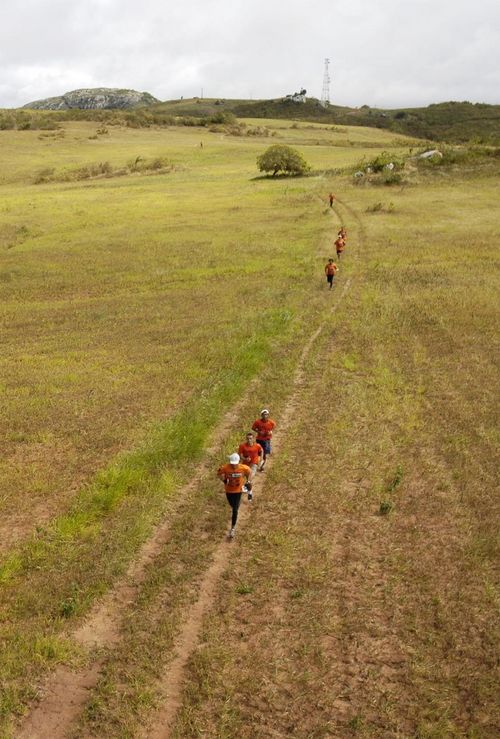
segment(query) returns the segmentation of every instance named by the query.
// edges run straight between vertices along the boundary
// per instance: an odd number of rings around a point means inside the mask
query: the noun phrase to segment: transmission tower
[[[330,60],[327,58],[325,58],[324,65],[324,69],[323,84],[321,100],[321,105],[326,108],[330,103],[330,81],[329,68]]]

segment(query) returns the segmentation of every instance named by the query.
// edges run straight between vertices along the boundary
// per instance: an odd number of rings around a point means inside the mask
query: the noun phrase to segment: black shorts
[[[270,455],[271,453],[271,440],[269,439],[265,440],[259,439],[257,439],[257,442],[261,447],[263,449],[264,455]]]
[[[327,277],[327,281],[329,284],[333,284],[334,276],[333,274],[327,274],[326,277]]]

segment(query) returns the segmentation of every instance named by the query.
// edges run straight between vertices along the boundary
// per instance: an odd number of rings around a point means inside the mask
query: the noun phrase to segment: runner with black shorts
[[[256,437],[257,443],[263,448],[263,457],[262,461],[258,467],[258,471],[264,471],[264,468],[267,458],[271,453],[271,439],[276,423],[270,418],[268,409],[263,409],[261,412],[261,417],[253,423],[252,428],[256,433]]]

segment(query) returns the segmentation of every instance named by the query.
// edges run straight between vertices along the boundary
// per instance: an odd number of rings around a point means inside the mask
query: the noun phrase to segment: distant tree
[[[257,158],[257,165],[260,171],[267,172],[271,172],[273,176],[281,172],[292,175],[296,175],[305,174],[310,168],[300,153],[296,150],[286,145],[275,144],[269,147],[262,155]]]
[[[213,115],[209,118],[209,122],[215,124],[232,124],[236,123],[236,116],[232,112],[228,111],[219,111]]]

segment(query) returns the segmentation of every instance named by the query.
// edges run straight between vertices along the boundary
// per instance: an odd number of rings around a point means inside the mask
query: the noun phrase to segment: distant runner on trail
[[[262,446],[256,442],[253,432],[246,433],[246,441],[239,445],[238,452],[241,458],[242,463],[251,468],[253,478],[258,467],[262,461],[263,453]],[[248,492],[248,500],[252,502],[253,496],[252,490],[248,489],[248,485],[245,485],[243,489],[244,491]]]
[[[238,453],[234,453],[229,456],[229,463],[220,466],[217,472],[217,476],[223,481],[227,500],[232,509],[232,514],[231,527],[227,537],[233,539],[235,535],[235,531],[244,483],[246,482],[247,490],[251,491],[253,474],[252,470],[246,464],[240,464],[240,457]]]
[[[276,425],[275,421],[270,418],[269,410],[264,408],[261,412],[261,417],[253,423],[252,428],[256,433],[257,443],[262,447],[263,453],[263,457],[262,461],[258,467],[258,471],[264,471],[264,468],[267,458],[271,453],[271,440],[274,429]]]
[[[345,242],[343,238],[339,236],[335,242],[335,243],[337,258],[341,259],[341,255],[344,250],[345,246]]]
[[[334,281],[335,276],[338,269],[337,265],[334,262],[332,258],[330,258],[325,266],[325,272],[329,289],[332,289]]]
[[[331,209],[333,206],[333,204],[335,200],[335,195],[332,193],[330,193],[329,196],[329,202]]]
[[[343,225],[338,232],[338,237],[342,238],[345,244],[346,240],[346,230]]]

